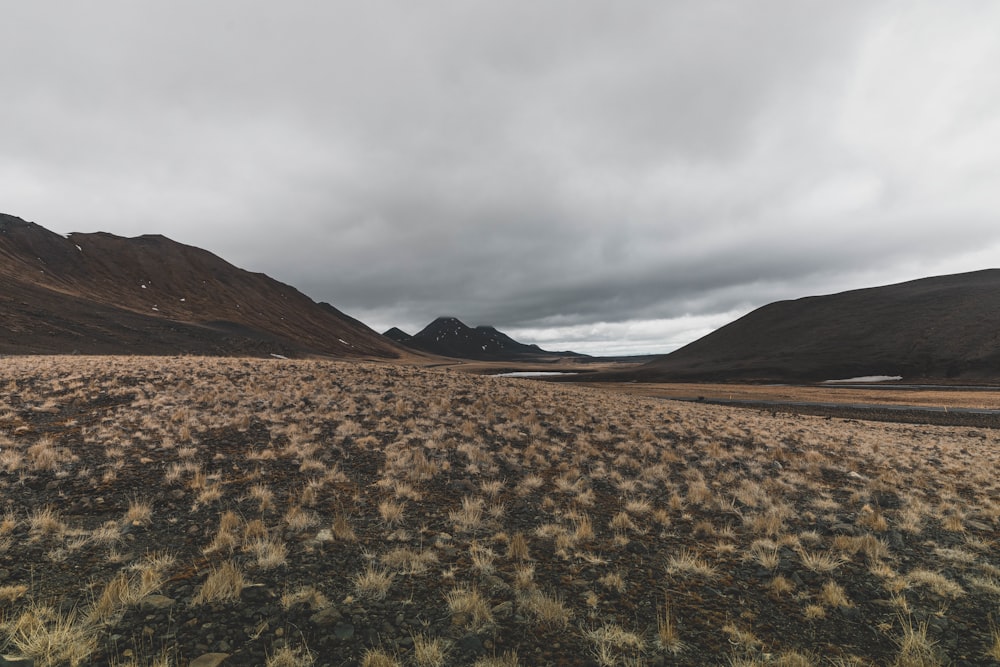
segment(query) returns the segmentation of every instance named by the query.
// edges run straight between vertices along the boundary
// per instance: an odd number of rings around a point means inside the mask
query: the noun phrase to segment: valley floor
[[[32,656],[35,664],[158,665],[246,665],[703,665],[983,665],[1000,660],[1000,449],[990,429],[879,423],[668,401],[610,390],[373,363],[193,358],[11,357],[0,360],[0,654]]]
[[[890,384],[867,387],[826,385],[779,385],[700,383],[616,383],[612,384],[595,384],[591,386],[613,389],[638,395],[665,398],[687,398],[702,397],[708,400],[714,399],[795,403],[800,402],[858,404],[908,405],[932,408],[964,408],[1000,410],[1000,388],[983,388],[951,389],[939,387],[923,388],[915,385],[911,388],[901,389]]]

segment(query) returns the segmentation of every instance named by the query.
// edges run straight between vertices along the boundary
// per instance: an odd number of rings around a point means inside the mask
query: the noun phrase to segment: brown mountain
[[[193,354],[303,355],[313,353],[341,357],[397,357],[401,351],[395,344],[326,303],[316,303],[293,288],[261,274],[241,270],[209,252],[156,235],[125,238],[105,233],[74,233],[64,237],[16,217],[0,213],[0,353]]]
[[[901,376],[906,380],[946,380],[959,378],[972,381],[1000,379],[1000,270],[989,270],[927,278],[892,285],[778,302],[766,305],[688,345],[638,368],[633,376],[646,380],[824,380],[876,375]]]

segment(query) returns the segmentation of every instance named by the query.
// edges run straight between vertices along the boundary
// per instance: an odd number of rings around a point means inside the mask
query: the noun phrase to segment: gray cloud
[[[442,313],[521,332],[540,342],[598,350],[663,351],[768,301],[995,265],[1000,249],[999,196],[1000,47],[991,33],[1000,11],[993,3],[799,2],[426,2],[143,2],[99,0],[95,2],[24,3],[7,9],[0,31],[0,75],[6,98],[0,110],[0,208],[60,231],[158,232],[209,249],[245,268],[267,272],[380,328],[396,324],[413,330]]]

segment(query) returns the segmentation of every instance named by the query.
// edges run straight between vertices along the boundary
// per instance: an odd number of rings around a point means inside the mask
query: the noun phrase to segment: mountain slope
[[[27,353],[119,353],[282,354],[317,353],[347,357],[396,357],[401,351],[390,341],[327,304],[317,304],[293,288],[261,274],[244,271],[202,249],[184,245],[158,235],[124,238],[105,233],[57,235],[36,224],[0,213],[0,317],[0,352]]]
[[[560,356],[581,356],[571,352],[548,352],[535,345],[521,343],[490,326],[469,327],[455,317],[439,317],[412,337],[397,328],[386,331],[383,335],[413,349],[437,355],[464,359],[487,360],[526,360],[534,358]]]
[[[406,344],[412,340],[413,336],[396,327],[393,327],[382,333],[383,336],[398,343]]]
[[[638,368],[634,376],[648,380],[713,380],[736,379],[779,380],[822,380],[874,375],[900,375],[905,379],[1000,378],[1000,270],[989,270],[927,278],[891,285],[769,304],[672,353]]]

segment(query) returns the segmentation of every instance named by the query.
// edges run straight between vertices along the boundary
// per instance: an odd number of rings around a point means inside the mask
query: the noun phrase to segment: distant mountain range
[[[326,303],[316,303],[292,287],[261,274],[242,270],[206,251],[156,235],[125,238],[103,233],[59,235],[15,216],[0,215],[0,353],[175,354],[186,353],[220,355],[296,355],[317,354],[338,357],[396,357],[405,352],[395,344]]]
[[[817,381],[867,376],[901,376],[906,380],[1000,379],[1000,270],[989,270],[927,278],[892,285],[773,303],[758,309],[688,345],[636,369],[629,378],[651,381],[688,380],[752,380],[771,381],[802,380]]]
[[[292,287],[262,274],[242,270],[206,251],[156,235],[125,238],[103,233],[59,235],[20,218],[0,213],[0,354],[171,354],[325,356],[344,358],[391,358],[425,354],[475,360],[527,362],[566,358],[593,359],[570,352],[553,352],[519,342],[490,326],[469,327],[454,317],[439,317],[414,336],[394,328],[381,335],[326,303],[316,303]],[[612,376],[616,379],[651,381],[815,381],[867,376],[902,376],[905,381],[1000,381],[1000,270],[992,269],[769,304],[674,352]]]
[[[395,327],[388,330],[383,335],[412,349],[436,355],[463,359],[482,360],[528,361],[548,357],[580,357],[585,356],[570,352],[555,352],[545,351],[536,345],[521,343],[490,326],[469,327],[458,319],[453,317],[439,317],[415,335],[410,335]]]

